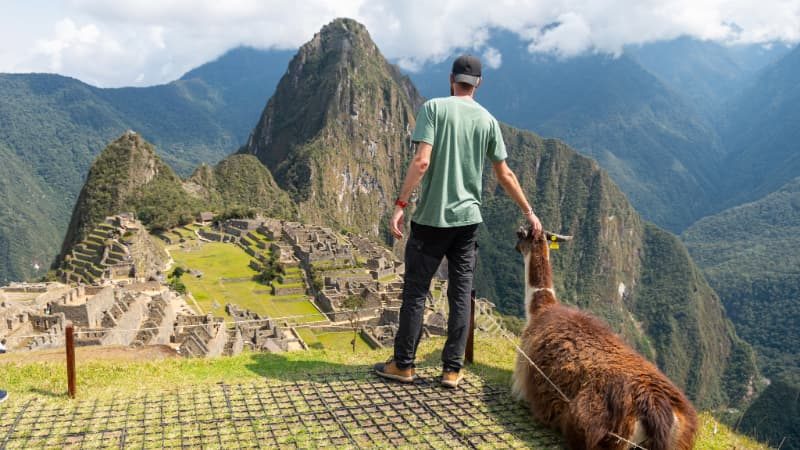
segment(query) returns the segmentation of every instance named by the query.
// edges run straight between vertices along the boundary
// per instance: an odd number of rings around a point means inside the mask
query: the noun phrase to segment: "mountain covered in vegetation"
[[[287,193],[278,186],[271,174],[259,160],[251,155],[233,154],[224,159],[212,168],[203,163],[182,186],[194,197],[204,201],[206,209],[221,212],[249,209],[255,209],[268,216],[284,218],[296,218],[298,209]]]
[[[724,186],[728,194],[724,200],[724,205],[729,207],[756,200],[774,192],[793,179],[800,175],[800,154],[797,149],[800,138],[800,46],[796,46],[792,51],[760,73],[754,82],[738,96],[731,100],[722,134],[727,151],[724,165],[727,175]]]
[[[800,369],[800,329],[797,325],[800,321],[800,211],[800,178],[796,178],[781,189],[757,201],[730,209],[700,221],[684,232],[682,237],[694,258],[702,268],[709,282],[719,294],[740,334],[757,348],[763,358],[762,365],[769,373],[771,367],[789,365]]]
[[[756,373],[752,348],[737,336],[718,298],[707,283],[678,238],[641,218],[615,184],[596,162],[580,155],[560,141],[540,138],[532,133],[506,127],[503,131],[509,151],[509,165],[515,170],[528,197],[532,201],[546,228],[574,235],[576,240],[552,252],[557,291],[561,300],[591,311],[608,321],[643,353],[652,359],[700,405],[707,406],[739,401],[745,397]],[[486,227],[481,229],[477,288],[498,304],[501,310],[520,314],[522,310],[523,279],[512,236],[518,221],[508,219],[520,216],[518,208],[490,178],[485,188],[484,215]]]
[[[182,189],[181,180],[156,154],[153,145],[145,141],[138,133],[128,131],[107,146],[93,163],[74,208],[68,230],[62,246],[61,257],[69,253],[75,244],[87,238],[90,232],[108,216],[124,212],[132,212],[152,230],[161,230],[192,222],[202,205]]]
[[[284,71],[291,52],[233,49],[219,58],[188,73],[174,82],[154,87],[101,89],[68,77],[46,74],[0,74],[0,156],[4,162],[0,167],[0,275],[0,284],[43,274],[55,254],[67,228],[71,209],[75,203],[91,163],[107,143],[129,129],[136,130],[159,147],[166,162],[180,174],[187,175],[201,162],[214,163],[244,142],[266,100]]]
[[[787,448],[799,448],[797,430],[800,430],[800,416],[796,413],[800,396],[800,329],[798,325],[800,321],[800,178],[796,178],[776,192],[754,202],[733,208],[703,219],[684,232],[682,237],[712,286],[719,294],[740,335],[753,345],[757,352],[760,366],[771,382],[762,395],[747,409],[742,420],[742,429],[755,436],[768,438],[773,445],[778,445],[784,436],[788,437]]]
[[[157,155],[155,147],[133,131],[128,131],[107,146],[93,163],[73,211],[69,228],[62,245],[61,258],[70,253],[77,243],[84,240],[106,217],[125,212],[131,212],[153,233],[193,222],[200,212],[213,211],[220,215],[246,215],[258,213],[280,218],[295,218],[296,208],[288,195],[279,188],[266,168],[252,155],[231,155],[212,168],[204,164],[197,168],[191,177],[184,181]]]

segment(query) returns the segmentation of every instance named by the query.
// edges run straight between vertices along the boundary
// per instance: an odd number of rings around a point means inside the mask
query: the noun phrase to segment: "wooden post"
[[[66,356],[67,364],[68,394],[70,398],[74,399],[76,395],[75,356],[74,335],[74,327],[72,321],[67,321],[65,328]]]
[[[465,362],[472,364],[474,361],[474,341],[475,319],[475,298],[476,296],[474,288],[471,292],[470,309],[470,314],[469,327],[466,347],[465,354]]]

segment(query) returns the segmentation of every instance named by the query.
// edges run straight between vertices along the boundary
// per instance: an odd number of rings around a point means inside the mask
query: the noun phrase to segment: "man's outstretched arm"
[[[404,202],[408,202],[413,191],[419,184],[430,164],[430,158],[432,150],[432,145],[425,142],[418,142],[415,155],[408,168],[398,199]],[[404,209],[399,206],[395,206],[394,212],[390,221],[390,231],[397,239],[402,239],[403,235],[402,229],[404,222]]]
[[[493,168],[498,181],[505,191],[518,205],[522,210],[524,216],[531,226],[535,235],[542,231],[542,226],[539,219],[533,211],[513,171],[509,168],[504,160],[493,163]]]

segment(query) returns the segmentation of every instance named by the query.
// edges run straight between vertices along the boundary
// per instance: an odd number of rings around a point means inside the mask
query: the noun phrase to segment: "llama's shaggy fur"
[[[548,243],[543,235],[533,236],[522,229],[517,247],[526,259],[526,306],[527,324],[521,339],[521,348],[571,401],[566,401],[522,356],[518,356],[513,378],[513,389],[516,396],[527,401],[535,418],[548,426],[559,429],[572,449],[626,449],[632,445],[614,437],[613,433],[650,450],[692,449],[697,425],[695,411],[683,394],[652,364],[629,347],[603,322],[577,309],[559,304],[553,292],[552,273],[549,262]]]

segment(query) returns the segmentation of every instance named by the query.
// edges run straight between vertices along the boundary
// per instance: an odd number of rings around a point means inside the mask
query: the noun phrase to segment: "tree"
[[[262,271],[255,276],[256,281],[266,284],[270,284],[273,280],[277,279],[278,283],[282,283],[286,272],[284,265],[278,261],[275,253],[271,253],[269,259],[264,264]]]
[[[186,288],[185,284],[181,281],[181,277],[183,276],[186,271],[183,267],[177,265],[172,272],[169,277],[169,285],[171,289],[181,294],[186,294]]]
[[[360,317],[360,310],[366,305],[366,299],[360,295],[349,295],[342,303],[341,307],[349,312],[349,320],[354,333],[353,338],[351,342],[354,354],[355,354],[358,329],[358,325]]]

